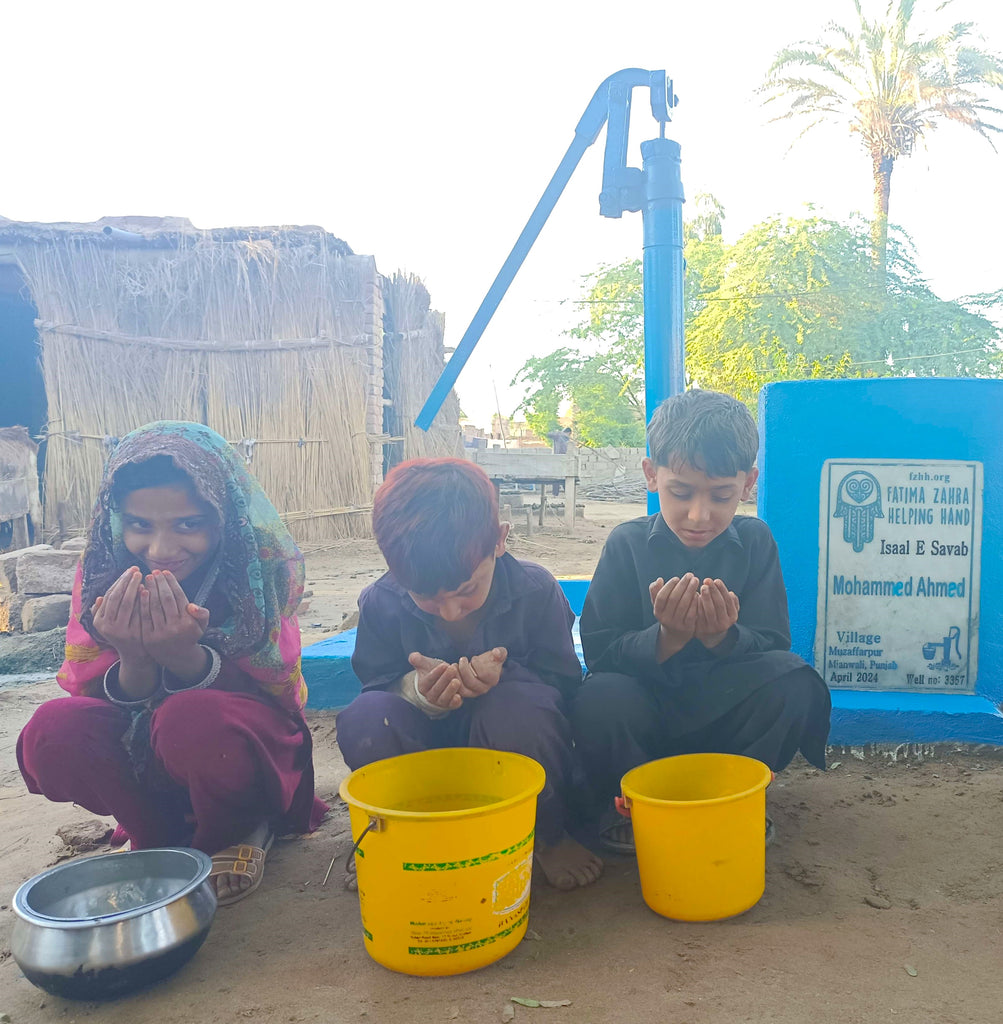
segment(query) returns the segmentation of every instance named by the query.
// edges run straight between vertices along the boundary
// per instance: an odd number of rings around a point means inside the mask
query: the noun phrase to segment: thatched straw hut
[[[426,334],[416,369],[404,367],[389,390],[384,379],[384,283],[372,257],[355,255],[347,244],[317,227],[200,230],[178,218],[107,218],[92,224],[30,224],[0,220],[0,350],[11,353],[11,372],[0,386],[0,423],[23,422],[44,439],[44,531],[47,539],[79,531],[87,521],[104,461],[117,438],[142,423],[163,417],[207,422],[239,449],[301,541],[312,541],[366,534],[372,495],[386,464],[436,446],[459,448],[457,417],[444,413],[429,439],[394,440],[406,436],[394,414],[420,404],[425,394],[405,394],[429,377],[429,388],[442,366],[441,337],[426,325],[434,320],[424,291],[424,309],[412,313],[404,300],[397,315]],[[41,377],[34,363],[40,349]]]
[[[0,552],[26,546],[29,542],[29,523],[41,524],[41,515],[37,470],[37,446],[24,427],[0,427]]]
[[[419,278],[399,272],[383,279],[382,291],[384,304],[383,369],[387,409],[384,421],[392,439],[386,450],[384,470],[407,458],[453,456],[462,454],[462,434],[459,428],[460,408],[455,393],[451,392],[428,432],[414,427],[414,421],[441,372],[444,364],[444,316],[431,308],[429,293]]]

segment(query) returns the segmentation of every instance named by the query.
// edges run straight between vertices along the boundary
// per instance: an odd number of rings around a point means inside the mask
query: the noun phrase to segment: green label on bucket
[[[453,861],[439,862],[402,862],[402,870],[416,872],[451,871],[473,867],[488,863],[513,854],[532,843],[535,830],[531,830],[527,836],[515,844],[507,848],[476,857]]]
[[[460,953],[484,947],[497,941],[511,934],[527,921],[528,913],[528,907],[512,925],[496,934],[484,938],[451,945],[439,946],[408,946],[408,954],[422,956],[433,956]]]
[[[373,941],[372,933],[368,931],[364,926],[363,931],[365,938],[371,942]]]

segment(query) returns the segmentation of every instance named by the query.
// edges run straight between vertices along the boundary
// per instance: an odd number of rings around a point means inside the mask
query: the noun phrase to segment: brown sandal
[[[209,876],[211,880],[223,875],[241,876],[250,879],[251,884],[235,893],[221,898],[217,896],[217,905],[222,906],[231,905],[251,894],[262,882],[266,855],[272,845],[274,836],[270,834],[261,848],[244,843],[229,847],[212,856],[212,869]]]

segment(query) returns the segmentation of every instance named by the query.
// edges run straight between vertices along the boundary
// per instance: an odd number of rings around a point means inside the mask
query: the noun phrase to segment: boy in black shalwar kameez
[[[664,401],[647,427],[650,456],[642,464],[649,490],[659,494],[660,513],[621,524],[610,533],[587,594],[581,621],[582,646],[590,674],[576,696],[573,717],[577,745],[595,795],[606,806],[600,836],[612,849],[632,850],[630,825],[610,812],[623,773],[647,761],[680,753],[727,752],[758,758],[776,771],[785,767],[799,749],[811,763],[824,770],[830,711],[829,691],[821,677],[791,650],[787,604],[776,544],[767,525],[756,517],[734,516],[739,502],[749,496],[757,478],[758,429],[744,405],[720,393],[694,390]]]

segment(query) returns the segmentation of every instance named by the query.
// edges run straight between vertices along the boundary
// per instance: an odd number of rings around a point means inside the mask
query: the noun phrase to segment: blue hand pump
[[[624,212],[643,212],[643,289],[645,348],[645,388],[646,422],[662,399],[684,390],[683,283],[683,249],[682,206],[684,199],[680,169],[680,146],[665,137],[665,127],[678,100],[664,71],[624,69],[608,77],[596,91],[576,127],[574,138],[543,194],[416,419],[416,426],[427,431],[586,151],[594,143],[605,123],[607,128],[602,187],[599,199],[601,216],[620,218]],[[632,92],[635,87],[648,87],[651,111],[660,126],[659,137],[641,143],[642,169],[627,167],[628,130]],[[657,511],[657,495],[649,494],[649,512]]]

